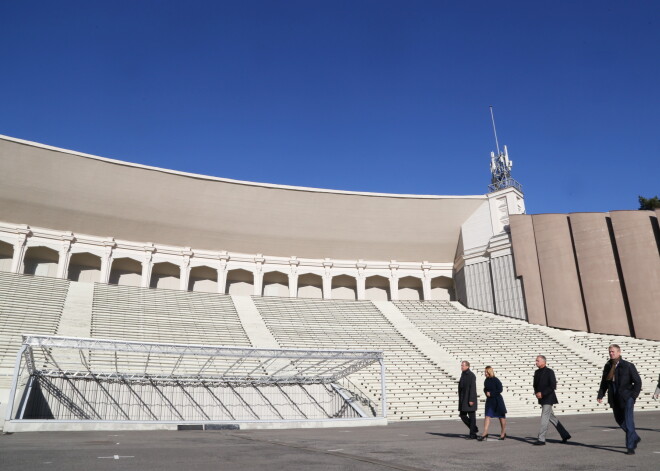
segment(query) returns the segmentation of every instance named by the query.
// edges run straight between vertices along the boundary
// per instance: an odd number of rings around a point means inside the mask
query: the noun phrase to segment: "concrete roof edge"
[[[243,181],[167,169],[108,158],[34,142],[0,134],[0,140],[4,140],[21,144],[69,154],[80,157],[101,161],[114,164],[188,177],[205,180],[259,187],[297,191],[302,191],[318,193],[326,193],[363,196],[418,199],[478,199],[487,200],[487,195],[423,195],[401,194],[366,192],[326,189],[285,185]]]

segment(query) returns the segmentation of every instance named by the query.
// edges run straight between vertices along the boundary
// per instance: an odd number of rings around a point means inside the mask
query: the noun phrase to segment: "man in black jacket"
[[[478,429],[476,425],[477,395],[476,382],[476,377],[474,373],[470,371],[470,364],[467,360],[460,363],[462,372],[459,382],[458,389],[458,398],[459,402],[458,409],[460,412],[460,417],[465,424],[469,429],[469,439],[477,439]]]
[[[613,411],[616,421],[626,434],[626,442],[627,454],[632,455],[641,439],[636,433],[634,421],[634,404],[641,391],[642,382],[634,364],[621,359],[621,348],[613,343],[609,348],[609,355],[610,359],[605,365],[597,399],[600,404],[607,390],[608,396],[608,401]]]
[[[545,445],[548,423],[552,423],[556,428],[562,439],[562,443],[566,443],[571,436],[555,416],[553,410],[553,405],[559,403],[555,394],[556,384],[556,380],[554,371],[546,366],[546,357],[540,354],[536,359],[536,363],[537,369],[534,375],[534,392],[539,404],[542,406],[542,413],[540,429],[538,439],[533,445]]]

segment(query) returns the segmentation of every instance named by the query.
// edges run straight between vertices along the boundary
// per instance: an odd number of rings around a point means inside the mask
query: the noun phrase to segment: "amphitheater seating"
[[[535,369],[535,355],[540,354],[547,356],[548,364],[555,371],[558,382],[557,392],[560,402],[555,408],[558,412],[593,412],[604,409],[594,401],[600,377],[600,366],[578,354],[568,343],[562,343],[548,335],[539,327],[497,315],[460,309],[447,301],[395,301],[396,306],[428,336],[434,340],[458,360],[470,360],[474,372],[481,376],[485,366],[491,365],[505,386],[505,394],[516,397],[528,405],[526,412],[530,414],[538,407],[532,388],[532,380]]]
[[[600,365],[601,369],[607,360],[608,348],[612,343],[620,346],[622,350],[622,357],[636,365],[642,379],[643,389],[635,405],[636,410],[653,409],[658,409],[658,402],[652,398],[660,372],[660,342],[650,341],[620,336],[593,334],[573,333],[572,340],[598,355],[602,356],[603,360]]]
[[[387,321],[379,310],[369,301],[312,300],[260,297],[253,297],[254,302],[267,326],[281,347],[331,349],[358,349],[381,350],[385,352],[388,410],[389,420],[404,419],[425,419],[455,416],[456,379],[421,354],[417,348],[411,344]],[[376,401],[380,401],[379,368],[374,366],[365,373],[359,372],[358,386]]]
[[[91,329],[91,337],[144,342],[238,346],[250,347],[251,343],[243,328],[230,296],[216,294],[110,285],[96,283],[94,289]],[[144,359],[125,354],[118,365],[110,353],[96,353],[89,361],[98,370],[115,370],[127,373],[143,365]],[[203,361],[196,358],[188,358],[182,363],[176,356],[156,355],[149,358],[150,367],[167,371],[176,368],[179,373],[195,373],[203,366]],[[211,374],[226,370],[229,360],[205,366],[207,373]]]
[[[609,344],[616,343],[622,347],[624,357],[636,364],[645,382],[636,410],[659,410],[660,403],[651,398],[660,370],[660,343],[618,336],[561,331],[487,313],[469,310],[449,301],[397,301],[393,303],[413,325],[434,342],[450,364],[456,363],[456,371],[445,370],[429,358],[404,336],[371,301],[329,300],[253,297],[253,301],[266,326],[280,347],[316,349],[363,349],[384,351],[387,374],[388,417],[391,421],[456,417],[456,385],[459,360],[468,359],[480,382],[483,366],[492,365],[503,383],[512,415],[538,415],[538,405],[532,393],[535,354],[544,354],[557,375],[560,404],[555,409],[561,413],[604,412],[608,407],[596,404],[595,397]],[[252,346],[230,296],[216,294],[95,284],[91,317],[91,337],[150,342]],[[0,389],[7,388],[23,333],[57,334],[70,283],[65,280],[0,272],[0,376]],[[352,376],[353,383],[376,403],[380,400],[380,368],[375,365]],[[132,360],[131,354],[124,354],[121,365],[110,354],[96,353],[90,361],[95,368],[113,368],[124,371],[144,366],[144,358]],[[155,356],[149,359],[150,366],[199,372],[197,359],[180,365],[175,357]],[[212,374],[222,370],[227,365],[215,364],[207,371]]]
[[[69,285],[68,281],[54,278],[24,275],[0,272],[0,372],[0,388],[7,387],[14,367],[16,354],[22,342],[22,334],[26,333],[49,334],[56,334],[60,320]]]
[[[183,343],[217,345],[252,346],[240,322],[230,296],[214,294],[161,289],[155,289],[99,284],[95,284],[92,317],[92,337],[167,343]]]

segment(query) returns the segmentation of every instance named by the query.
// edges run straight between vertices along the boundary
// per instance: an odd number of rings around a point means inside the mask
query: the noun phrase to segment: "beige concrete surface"
[[[549,326],[583,331],[587,330],[586,318],[583,306],[579,281],[567,215],[559,214],[541,214],[532,216],[539,265],[543,287],[546,313]]]
[[[612,211],[610,214],[613,226],[630,307],[635,334],[638,338],[660,340],[660,324],[659,320],[660,294],[660,256],[658,252],[658,247],[653,228],[655,213],[651,211]]]
[[[334,191],[241,182],[171,171],[105,159],[10,138],[0,136],[0,220],[120,239],[184,246],[196,249],[223,250],[281,256],[321,258],[452,262],[461,225],[487,199],[485,195],[458,197],[389,195]]]
[[[542,325],[547,325],[543,291],[540,275],[533,224],[531,215],[510,215],[510,227],[516,276],[521,277],[524,293],[528,321],[533,324]]]
[[[630,329],[628,323],[621,282],[618,273],[606,213],[574,213],[569,215],[583,293],[591,332],[621,335],[630,335]]]

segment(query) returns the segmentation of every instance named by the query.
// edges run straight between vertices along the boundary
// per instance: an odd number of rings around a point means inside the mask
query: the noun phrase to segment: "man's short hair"
[[[463,360],[461,363],[467,364],[465,365],[468,367],[469,369],[470,365],[469,361]]]
[[[608,349],[611,348],[615,348],[620,351],[621,349],[619,345],[615,344],[611,344]]]
[[[545,356],[543,355],[537,355],[537,358],[542,358],[544,362],[548,363],[547,362],[547,360]]]

